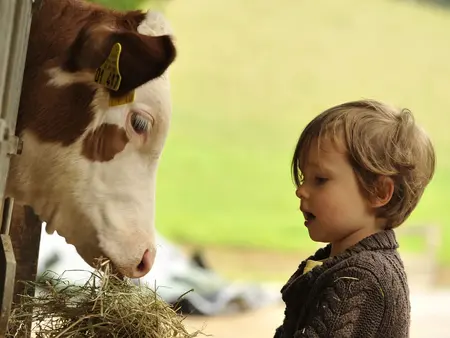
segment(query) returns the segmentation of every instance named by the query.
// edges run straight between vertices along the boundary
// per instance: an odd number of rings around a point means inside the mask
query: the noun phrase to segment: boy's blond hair
[[[297,186],[301,185],[302,177],[301,169],[306,158],[313,140],[317,139],[320,148],[320,141],[325,137],[329,138],[334,142],[341,140],[344,145],[360,186],[368,198],[377,197],[378,180],[380,176],[387,176],[393,179],[394,185],[394,190],[392,198],[386,205],[380,208],[378,216],[387,219],[387,228],[394,228],[400,225],[406,220],[417,205],[426,187],[434,175],[436,161],[434,148],[427,134],[416,124],[412,114],[408,109],[397,109],[384,103],[373,100],[360,100],[341,104],[326,110],[311,121],[303,131],[298,141],[292,160],[292,173]]]

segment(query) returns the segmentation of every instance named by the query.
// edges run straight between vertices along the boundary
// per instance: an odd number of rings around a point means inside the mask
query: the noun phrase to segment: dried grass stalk
[[[71,284],[60,276],[53,276],[48,272],[44,278],[37,282],[24,282],[27,288],[44,289],[33,297],[29,296],[26,291],[21,295],[19,304],[13,304],[8,330],[6,338],[29,337],[27,330],[27,323],[32,322],[31,329],[35,338],[59,338],[63,337],[72,338],[87,337],[110,338],[190,338],[197,337],[201,332],[188,333],[182,322],[184,318],[177,314],[176,310],[159,297],[155,291],[145,285],[136,286],[128,280],[124,280],[112,273],[110,261],[99,261],[95,270],[87,282],[83,285],[75,285]]]

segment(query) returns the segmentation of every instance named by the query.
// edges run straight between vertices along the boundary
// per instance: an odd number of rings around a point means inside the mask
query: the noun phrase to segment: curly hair
[[[436,160],[435,150],[430,139],[423,129],[417,125],[411,111],[407,109],[398,109],[387,104],[374,100],[360,100],[343,103],[328,109],[312,120],[305,128],[299,138],[292,160],[292,174],[296,185],[300,186],[303,178],[302,171],[303,165],[308,155],[312,142],[316,139],[320,151],[320,140],[327,138],[334,142],[340,141],[344,146],[349,160],[356,175],[359,184],[368,199],[377,195],[378,178],[383,176],[392,178],[394,185],[394,192],[389,202],[378,210],[378,216],[387,219],[387,228],[394,228],[402,224],[409,216],[417,205],[426,187],[434,175]]]

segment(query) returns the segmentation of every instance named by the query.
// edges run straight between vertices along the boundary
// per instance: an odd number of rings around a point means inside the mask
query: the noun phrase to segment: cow
[[[150,271],[156,254],[154,225],[156,176],[159,161],[169,129],[172,109],[168,68],[175,60],[177,53],[170,25],[160,13],[149,11],[117,11],[82,0],[42,0],[34,11],[29,38],[16,131],[23,143],[21,155],[12,157],[4,195],[14,198],[15,204],[31,206],[40,219],[46,223],[46,232],[50,234],[56,232],[75,248],[81,257],[92,267],[96,258],[107,257],[119,273],[130,278],[141,278]]]

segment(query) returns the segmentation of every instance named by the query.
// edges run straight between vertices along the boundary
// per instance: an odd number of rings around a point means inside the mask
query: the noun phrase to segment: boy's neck
[[[349,248],[355,245],[365,238],[370,236],[383,230],[378,228],[376,229],[368,229],[364,228],[345,237],[339,241],[331,243],[331,248],[330,257],[335,256],[343,252]]]

